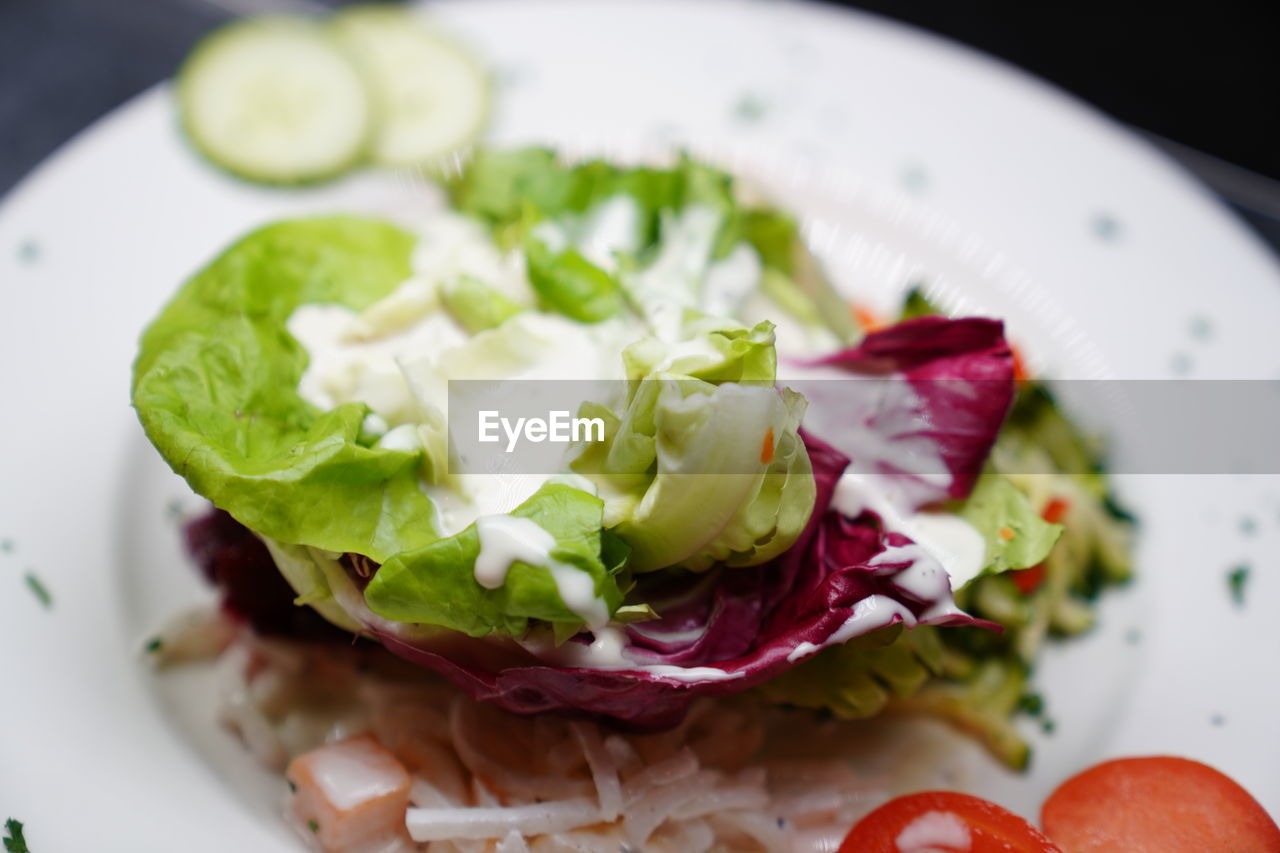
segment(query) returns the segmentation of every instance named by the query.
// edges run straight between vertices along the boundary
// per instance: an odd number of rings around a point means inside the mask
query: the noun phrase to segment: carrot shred
[[[774,431],[771,426],[766,432],[762,444],[760,456],[760,460],[762,464],[768,464],[773,460],[775,452],[774,443]]]
[[[1031,378],[1031,374],[1026,365],[1025,360],[1020,350],[1014,344],[1009,345],[1012,358],[1014,379],[1019,382],[1027,380]]]
[[[851,313],[856,322],[867,332],[874,331],[884,325],[876,314],[864,306],[856,303],[851,303],[850,306]]]

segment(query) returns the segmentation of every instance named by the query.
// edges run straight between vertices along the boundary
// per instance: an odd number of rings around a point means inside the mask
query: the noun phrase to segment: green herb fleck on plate
[[[149,639],[145,644],[144,649],[147,653],[152,654],[158,653],[163,647],[163,639],[157,636]]]
[[[1248,581],[1250,570],[1249,566],[1242,564],[1229,571],[1227,578],[1228,584],[1233,603],[1238,607],[1243,607],[1245,603],[1246,586]]]
[[[8,853],[29,853],[29,849],[25,840],[23,824],[18,820],[10,818],[6,820],[4,827],[6,834],[3,840],[4,850]]]
[[[737,101],[733,108],[733,116],[741,122],[750,123],[758,122],[767,114],[769,106],[763,99],[756,95],[746,94]]]
[[[308,829],[314,833],[318,832],[319,828],[319,825],[317,821],[313,819],[307,821]]]
[[[1108,242],[1116,240],[1120,235],[1122,229],[1119,221],[1112,215],[1108,213],[1099,213],[1092,219],[1092,229],[1095,235],[1101,239]]]
[[[25,575],[25,581],[28,587],[40,602],[42,606],[48,609],[52,607],[53,599],[49,591],[37,576],[32,572],[28,571]]]
[[[1037,693],[1027,693],[1020,697],[1018,705],[1019,709],[1033,716],[1039,716],[1044,710],[1044,701],[1042,696]]]
[[[0,539],[0,552],[7,553],[13,553],[15,549],[15,544],[13,540],[9,538]]]
[[[900,178],[903,187],[909,191],[914,192],[924,191],[928,187],[929,181],[929,176],[925,169],[918,165],[910,165],[903,169]]]

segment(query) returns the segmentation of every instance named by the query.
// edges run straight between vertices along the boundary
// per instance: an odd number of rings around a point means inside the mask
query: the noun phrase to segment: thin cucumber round
[[[487,73],[465,49],[429,28],[413,13],[398,7],[373,4],[345,8],[330,19],[333,34],[346,46],[366,75],[375,108],[375,133],[372,145],[372,159],[381,164],[395,166],[431,165],[435,160],[472,142],[481,132],[489,111],[490,89]]]
[[[256,181],[283,184],[309,182],[329,178],[349,168],[365,156],[372,131],[372,107],[363,76],[324,26],[302,18],[258,18],[232,23],[207,36],[193,51],[180,70],[177,83],[178,104],[184,128],[196,147],[216,164],[237,175]]]

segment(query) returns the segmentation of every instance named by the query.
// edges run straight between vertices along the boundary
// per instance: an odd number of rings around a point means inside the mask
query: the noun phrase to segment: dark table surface
[[[1154,13],[1141,4],[1109,4],[1095,13],[1077,2],[1001,2],[997,0],[850,0],[840,5],[862,8],[912,23],[996,54],[1074,92],[1145,135],[1198,176],[1234,211],[1280,252],[1280,119],[1275,90],[1280,77],[1280,51],[1274,50],[1266,4],[1177,5]],[[200,34],[238,14],[294,7],[337,6],[345,0],[0,0],[0,196],[64,141],[135,94],[168,76]]]

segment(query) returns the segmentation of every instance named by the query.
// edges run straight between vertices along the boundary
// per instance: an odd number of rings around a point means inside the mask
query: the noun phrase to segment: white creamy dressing
[[[633,253],[641,246],[641,214],[638,203],[629,195],[617,195],[598,204],[587,215],[577,236],[577,246],[582,256],[610,274],[616,272],[618,266],[617,257],[619,253]]]
[[[876,594],[856,602],[853,614],[834,632],[826,638],[822,644],[815,644],[807,641],[799,643],[788,655],[788,662],[796,662],[828,647],[841,644],[853,638],[890,625],[897,619],[909,626],[914,626],[917,620],[908,607],[890,597]]]
[[[580,219],[568,221],[543,221],[534,226],[530,234],[555,255],[573,247],[589,262],[611,274],[616,273],[618,268],[618,254],[635,252],[641,245],[641,212],[638,204],[631,196],[619,195],[600,202]]]
[[[557,545],[554,537],[532,520],[503,514],[479,517],[475,522],[479,543],[479,550],[474,566],[474,575],[478,584],[487,589],[495,589],[504,585],[508,571],[513,563],[522,562],[535,566],[542,566],[550,561],[550,551]]]
[[[639,662],[628,654],[630,643],[625,630],[616,626],[611,625],[592,631],[594,640],[589,644],[571,641],[556,647],[547,642],[527,639],[520,641],[525,648],[539,658],[559,666],[603,670],[621,670],[642,672],[650,676],[684,682],[733,680],[741,677],[746,673],[706,666],[690,667]]]
[[[439,533],[443,536],[451,536],[460,532],[481,517],[509,512],[531,497],[545,481],[545,476],[494,473],[490,474],[464,474],[453,477],[447,485],[423,485],[422,490],[434,503]]]
[[[723,258],[708,267],[702,289],[701,307],[704,312],[714,317],[733,317],[738,315],[747,299],[758,287],[763,268],[759,255],[752,246],[744,242],[737,245]]]
[[[359,313],[335,304],[301,305],[287,321],[287,330],[307,351],[310,359],[299,386],[299,396],[324,411],[346,402],[363,402],[374,411],[366,418],[363,431],[385,449],[424,450],[442,462],[447,451],[448,379],[528,379],[620,380],[625,378],[621,352],[644,331],[636,322],[620,318],[586,326],[559,315],[525,311],[502,326],[469,337],[434,300],[422,314],[424,288],[437,286],[445,276],[458,273],[499,275],[503,267],[486,235],[447,219],[439,239],[449,237],[466,243],[483,239],[488,252],[474,246],[453,251],[415,252],[415,262],[427,265],[385,298]],[[424,491],[435,502],[442,535],[456,534],[480,516],[509,512],[534,493],[546,477],[496,473],[455,475],[446,482],[424,484]]]
[[[451,212],[442,212],[427,220],[419,229],[419,239],[411,260],[416,276],[440,282],[465,274],[476,278],[519,305],[528,306],[533,304],[533,293],[524,274],[524,260],[519,252],[501,253],[483,226],[469,217]]]
[[[382,449],[410,452],[422,449],[422,444],[417,426],[410,424],[403,424],[389,430],[382,435],[377,442],[377,446]]]
[[[479,517],[475,523],[481,546],[473,568],[477,583],[488,589],[496,589],[504,585],[509,568],[517,561],[550,571],[564,605],[593,630],[604,630],[610,617],[605,602],[596,595],[594,579],[581,569],[554,559],[550,553],[556,546],[555,537],[531,519],[513,517],[508,514]]]
[[[985,565],[986,545],[983,536],[969,523],[955,514],[936,511],[911,512],[901,499],[896,499],[890,481],[899,480],[898,476],[865,474],[848,470],[839,480],[832,498],[832,507],[851,519],[865,510],[875,511],[889,531],[901,533],[914,541],[931,561],[939,563],[950,578],[952,588],[957,589],[978,575]]]
[[[853,375],[836,366],[807,364],[785,357],[779,359],[778,383],[792,387],[810,400],[803,425],[809,431],[824,438],[851,458],[850,471],[880,476],[876,486],[902,505],[920,506],[943,499],[953,479],[929,433],[933,430],[927,409],[911,384],[898,374],[872,377]],[[856,434],[856,447],[848,444],[853,429],[875,420],[876,431],[862,430]],[[881,471],[911,472],[893,476],[881,476]],[[857,393],[850,392],[858,382]]]
[[[747,244],[738,245],[723,259],[712,261],[712,250],[722,222],[720,214],[709,207],[694,205],[678,213],[663,212],[662,217],[662,242],[656,258],[648,267],[623,280],[623,285],[640,311],[654,336],[665,342],[681,341],[686,311],[696,311],[715,316],[732,316],[749,294],[758,287],[762,264],[755,250]]]
[[[344,306],[328,304],[305,304],[295,310],[286,323],[288,331],[308,353],[309,359],[297,392],[306,401],[323,410],[329,410],[342,403],[356,401],[364,402],[390,426],[419,421],[417,408],[400,368],[400,359],[411,352],[414,357],[430,357],[467,340],[465,335],[444,312],[433,313],[398,333],[385,338],[367,339],[353,337],[348,333],[362,316]]]
[[[908,567],[896,573],[892,580],[893,585],[918,599],[935,601],[934,605],[921,614],[918,621],[930,621],[949,616],[963,615],[963,611],[956,607],[951,594],[952,587],[946,569],[933,553],[918,542],[905,545],[888,546],[867,564],[872,567],[909,563]],[[914,624],[917,620],[913,617],[909,624]]]

